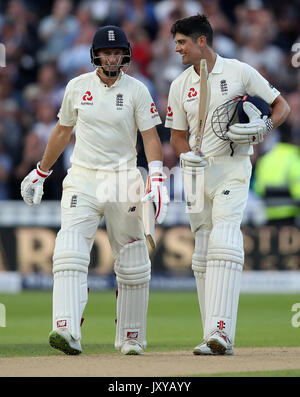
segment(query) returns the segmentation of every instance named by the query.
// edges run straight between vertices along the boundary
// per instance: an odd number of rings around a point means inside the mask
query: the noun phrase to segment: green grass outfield
[[[0,327],[0,357],[56,355],[57,351],[53,350],[48,344],[48,335],[51,329],[52,292],[28,291],[16,295],[0,294],[0,302],[6,306],[6,327]],[[295,312],[290,311],[294,303],[300,302],[300,295],[247,295],[241,294],[240,298],[236,339],[236,347],[299,346],[300,338],[300,328],[293,327],[291,321]],[[198,305],[196,291],[188,292],[183,291],[169,292],[150,291],[147,338],[148,342],[148,351],[190,350],[201,341],[202,331]],[[116,353],[114,349],[115,323],[115,307],[116,303],[114,290],[103,292],[90,292],[89,299],[84,315],[85,319],[82,330],[83,335],[82,344],[85,354]]]

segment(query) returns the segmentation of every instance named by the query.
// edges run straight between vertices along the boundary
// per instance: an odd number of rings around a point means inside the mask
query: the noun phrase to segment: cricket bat
[[[155,213],[154,204],[152,201],[148,201],[143,203],[143,215],[144,233],[146,238],[150,245],[152,249],[155,249],[156,244],[155,233]]]
[[[156,244],[155,233],[155,209],[153,201],[145,201],[147,202],[143,202],[142,211],[142,216],[144,228],[144,234],[152,249],[155,249]],[[148,177],[146,189],[146,194],[149,190],[150,188],[150,178]]]
[[[199,97],[198,120],[196,133],[195,138],[196,140],[195,153],[202,155],[201,149],[204,132],[209,107],[210,99],[210,86],[207,80],[208,76],[207,64],[206,59],[201,59],[200,64],[200,78]]]

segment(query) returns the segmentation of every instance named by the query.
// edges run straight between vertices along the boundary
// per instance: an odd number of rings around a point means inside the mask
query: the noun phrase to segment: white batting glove
[[[164,183],[167,178],[163,175],[162,168],[162,162],[158,161],[153,161],[148,164],[149,170],[150,175],[148,176],[146,190],[145,195],[142,199],[142,202],[153,201],[155,208],[155,220],[160,224],[163,222],[167,214],[168,206],[170,201],[167,188]],[[155,175],[152,174],[155,173]]]
[[[43,194],[43,185],[45,180],[52,172],[52,170],[48,171],[49,172],[41,171],[40,166],[40,162],[39,162],[36,169],[32,170],[24,179],[21,184],[21,195],[26,204],[30,206],[36,205],[40,204]]]
[[[245,124],[239,123],[234,124],[230,126],[227,135],[231,141],[240,144],[257,144],[263,141],[266,134],[272,131],[273,127],[273,123],[271,119],[265,116],[265,120],[261,118],[262,114],[256,106],[249,102],[245,101],[243,104],[243,108],[245,112],[248,116],[250,122]]]
[[[180,163],[181,167],[187,167],[185,166],[194,167],[204,167],[208,164],[207,163],[203,158],[203,157],[198,154],[196,154],[192,151],[188,151],[190,152],[182,153],[180,155]]]

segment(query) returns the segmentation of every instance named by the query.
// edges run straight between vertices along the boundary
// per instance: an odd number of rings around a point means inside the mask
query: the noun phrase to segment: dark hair
[[[180,33],[185,35],[191,37],[194,42],[202,35],[206,36],[207,44],[212,48],[213,36],[213,31],[211,26],[206,16],[198,14],[197,15],[184,18],[175,21],[171,28],[171,32],[174,38],[176,33]]]

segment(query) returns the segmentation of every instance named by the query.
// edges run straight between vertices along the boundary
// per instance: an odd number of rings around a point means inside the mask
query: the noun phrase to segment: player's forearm
[[[172,130],[171,138],[170,141],[176,155],[179,157],[181,153],[185,153],[191,150],[189,146],[189,144],[186,137],[186,132],[184,131]]]
[[[273,127],[276,128],[282,124],[286,119],[288,116],[290,112],[290,108],[288,104],[284,98],[280,95],[275,99],[275,100],[272,105],[272,114],[270,118],[271,118],[273,123]]]
[[[69,142],[73,127],[61,126],[58,122],[51,134],[46,148],[42,159],[40,165],[40,169],[43,171],[48,171],[53,165],[59,157]]]
[[[141,132],[141,133],[143,139],[144,149],[148,164],[153,161],[163,161],[163,157],[161,143],[155,128],[145,131]]]

